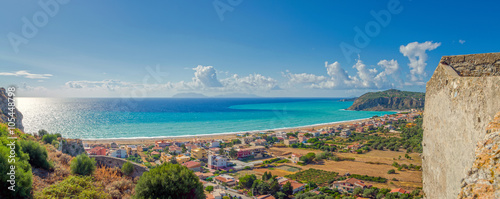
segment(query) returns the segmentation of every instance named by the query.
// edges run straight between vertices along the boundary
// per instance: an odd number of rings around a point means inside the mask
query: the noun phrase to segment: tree
[[[224,155],[224,151],[225,153],[224,148],[220,148],[219,150],[219,154],[222,155]]]
[[[47,134],[42,137],[42,141],[44,141],[44,143],[49,144],[51,144],[53,140],[57,140],[57,136],[53,134]]]
[[[285,193],[281,192],[275,192],[277,193],[273,196],[277,199],[287,199],[288,197]]]
[[[89,158],[85,153],[79,155],[71,161],[70,167],[73,174],[84,175],[92,175],[96,167],[96,161],[92,158],[93,159]]]
[[[234,159],[237,157],[237,151],[233,148],[231,148],[229,152],[229,156]]]
[[[178,164],[165,163],[144,173],[139,179],[135,189],[135,198],[186,198],[205,199],[205,197],[203,186],[196,175],[190,170],[188,168]]]
[[[174,156],[170,159],[170,163],[173,164],[178,164],[178,163],[175,156]]]
[[[312,162],[316,156],[315,153],[311,153],[313,152],[309,153],[305,155],[300,158],[300,161],[302,161],[307,164]]]
[[[48,156],[48,154],[46,148],[42,146],[37,142],[36,142],[29,140],[24,140],[20,142],[22,149],[23,152],[29,155],[29,163],[34,167],[42,168],[43,169],[47,170],[52,169],[53,165],[47,160]]]
[[[128,161],[127,162],[123,164],[121,169],[122,173],[126,174],[124,175],[128,175],[132,174],[132,173],[134,170],[133,164]]]
[[[391,174],[395,174],[395,170],[393,169],[391,169],[386,173]]]
[[[213,186],[207,186],[205,189],[206,191],[210,193],[211,192],[215,189],[214,188]]]
[[[280,185],[276,179],[272,179],[272,182],[270,184],[270,192],[272,193],[276,193],[280,191],[281,187]]]
[[[288,195],[292,195],[293,193],[293,188],[290,182],[291,181],[287,181],[283,186],[282,188],[282,192],[286,194],[288,197]]]
[[[240,178],[239,177],[240,185],[241,186],[245,188],[251,188],[255,180],[257,179],[255,175],[254,174],[250,175],[248,175],[248,174],[244,176]]]
[[[43,129],[42,129],[38,131],[38,135],[39,137],[43,137],[45,135],[49,133],[45,130]]]
[[[365,189],[363,192],[362,196],[366,198],[371,198],[375,197],[377,193],[377,189],[373,188],[368,188],[370,189]]]
[[[266,182],[264,181],[260,181],[257,186],[256,188],[257,192],[261,195],[265,195],[269,193],[270,189],[270,185]]]
[[[359,187],[356,187],[353,192],[353,195],[361,195],[363,192],[363,188]]]

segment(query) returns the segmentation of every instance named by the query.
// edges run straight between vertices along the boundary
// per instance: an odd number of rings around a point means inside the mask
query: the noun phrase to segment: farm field
[[[342,153],[333,153],[339,157],[354,157],[356,161],[340,161],[338,162],[329,160],[320,162],[317,164],[311,164],[303,166],[291,163],[283,164],[286,165],[302,168],[303,171],[311,168],[337,172],[341,175],[348,173],[379,177],[378,176],[389,179],[387,183],[377,183],[367,182],[377,187],[384,188],[396,188],[400,187],[405,189],[412,190],[418,187],[422,187],[422,171],[406,170],[399,171],[391,165],[395,161],[401,164],[408,164],[421,165],[421,159],[418,153],[413,153],[409,154],[412,160],[407,160],[404,158],[405,152],[385,151],[374,150],[364,154]],[[319,153],[322,151],[317,150],[290,148],[276,148],[274,147],[269,150],[275,155],[279,155],[288,152],[300,154],[304,155],[310,152]],[[397,174],[386,174],[389,169],[395,169]],[[392,181],[393,177],[397,179],[397,181]],[[367,162],[378,163],[380,164],[371,164]],[[399,156],[401,156],[402,160],[398,160]]]

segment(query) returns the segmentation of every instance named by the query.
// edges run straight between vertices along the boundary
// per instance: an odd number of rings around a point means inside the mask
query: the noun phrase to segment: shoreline
[[[158,140],[170,140],[183,142],[184,141],[203,140],[226,139],[232,139],[237,138],[237,134],[243,134],[248,133],[253,134],[261,132],[278,131],[291,131],[293,132],[301,130],[308,130],[326,128],[337,126],[343,124],[350,124],[370,120],[372,117],[368,118],[349,120],[332,122],[307,125],[292,127],[287,127],[270,129],[260,130],[241,131],[237,132],[228,132],[209,134],[187,135],[169,136],[147,137],[116,138],[98,138],[80,139],[84,142],[88,144],[100,144],[114,142],[118,144],[151,144]],[[396,110],[398,111],[390,110],[396,114],[402,112],[404,112],[400,110]]]

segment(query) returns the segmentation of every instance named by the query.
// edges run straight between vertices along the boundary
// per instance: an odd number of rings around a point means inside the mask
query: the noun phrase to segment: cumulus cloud
[[[401,81],[398,75],[399,69],[400,68],[398,63],[397,60],[391,59],[393,60],[387,61],[389,60],[382,60],[377,63],[377,65],[384,69],[383,71],[378,74],[377,75],[374,79],[376,82],[380,82],[384,83],[389,82],[388,77],[392,77],[392,79],[399,83],[401,83]]]
[[[425,68],[427,64],[426,62],[428,58],[426,51],[430,51],[435,49],[442,44],[439,42],[434,43],[430,41],[427,41],[423,43],[413,42],[406,45],[400,45],[400,52],[409,59],[410,63],[408,64],[410,68],[410,77],[412,82],[421,82],[426,75]]]
[[[31,79],[48,79],[54,75],[50,74],[37,74],[29,73],[28,71],[22,70],[21,71],[13,72],[0,72],[0,76],[17,76],[26,78]]]
[[[465,40],[461,40],[460,38],[459,42],[460,44],[464,44],[466,41]]]
[[[260,74],[251,74],[247,76],[241,77],[236,74],[229,78],[223,79],[221,81],[224,86],[225,90],[230,91],[241,91],[245,92],[258,91],[262,91],[277,90],[282,89],[278,85],[278,81],[272,78],[264,76]]]
[[[197,84],[202,84],[203,86],[210,87],[222,87],[222,85],[217,78],[216,69],[212,66],[205,66],[199,65],[195,68],[192,69],[195,70],[193,81]]]
[[[326,80],[326,77],[324,76],[319,76],[312,74],[304,73],[294,74],[292,73],[288,70],[287,69],[285,73],[282,72],[282,75],[287,78],[290,84],[294,84],[313,83],[317,83]]]

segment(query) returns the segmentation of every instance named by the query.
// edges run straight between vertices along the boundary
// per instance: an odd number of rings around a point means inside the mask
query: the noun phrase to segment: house
[[[199,172],[201,169],[201,164],[198,162],[193,161],[189,161],[182,164],[182,165],[187,167],[189,169],[195,172]]]
[[[220,147],[220,142],[218,141],[214,141],[210,142],[210,147],[216,147],[216,148]]]
[[[131,156],[133,156],[137,155],[137,146],[135,145],[129,145],[126,147],[127,153],[128,154]]]
[[[170,154],[164,153],[166,152],[161,152],[161,155],[160,160],[163,162],[170,162],[170,161],[173,156]],[[150,154],[153,155],[153,153]],[[158,153],[157,151],[156,153]]]
[[[342,192],[348,192],[352,193],[355,188],[358,187],[365,189],[365,188],[369,188],[373,185],[366,185],[363,181],[353,178],[349,178],[349,179],[338,181],[333,182],[332,186],[330,187],[333,189],[335,188]]]
[[[349,129],[342,129],[342,130],[339,135],[341,138],[349,138],[347,137],[351,136],[351,130]]]
[[[207,153],[205,149],[201,148],[195,148],[197,149],[192,149],[191,152],[191,157],[199,160],[206,159],[207,157]]]
[[[232,186],[236,185],[236,179],[235,181],[234,177],[229,176],[225,175],[221,175],[216,177],[215,176],[214,181],[218,184],[222,184],[224,183],[228,185],[228,186]]]
[[[113,151],[112,151],[110,156],[113,157],[122,158],[126,158],[127,156],[127,151],[124,149],[118,149]]]
[[[356,130],[356,132],[362,133],[366,131],[365,130],[363,127],[357,127]]]
[[[314,137],[316,137],[320,136],[320,132],[319,131],[316,131],[311,133]]]
[[[269,194],[267,195],[261,195],[254,198],[258,199],[275,199],[275,197]]]
[[[155,147],[159,147],[164,148],[171,145],[171,143],[167,141],[163,141],[164,140],[160,141],[156,141],[155,143]]]
[[[259,139],[255,140],[256,141],[250,143],[250,145],[255,146],[263,146],[267,145],[267,143],[265,139]]]
[[[306,143],[308,139],[306,136],[299,136],[298,140],[300,141],[298,142],[305,143]]]
[[[169,152],[177,154],[181,154],[182,153],[182,149],[180,147],[173,145],[168,147],[169,151]]]
[[[110,148],[114,148],[112,149],[117,148],[118,148],[118,146],[115,142],[111,142],[110,147]]]
[[[154,151],[160,152],[164,150],[164,148],[157,146],[156,146],[151,149]]]
[[[213,173],[207,173],[195,172],[195,175],[201,180],[205,180],[205,179],[214,175]]]
[[[212,193],[212,194],[214,198],[215,199],[223,199],[223,197],[229,195],[224,191],[226,190],[219,189],[215,189]]]
[[[252,155],[251,151],[247,149],[239,149],[235,150],[237,151],[237,158],[244,158],[248,157]]]
[[[284,184],[285,185],[287,182],[291,182],[290,183],[293,189],[293,194],[294,194],[301,191],[305,190],[305,184],[300,183],[294,180],[287,180],[283,181],[279,183],[282,188]]]
[[[284,140],[284,144],[288,146],[294,144],[295,144],[299,141],[297,139],[293,138],[292,139],[288,139]]]
[[[179,156],[175,157],[178,164],[182,164],[187,162],[190,161],[190,157],[189,156],[181,155],[177,155]]]
[[[300,157],[302,157],[302,155],[298,154],[292,153],[291,158],[293,163],[298,163],[300,161]]]
[[[214,169],[219,169],[227,167],[227,163],[228,159],[226,157],[218,155],[217,155],[212,154],[208,155],[208,167]]]
[[[103,147],[102,147],[98,146],[100,147],[95,147],[91,149],[90,150],[88,153],[90,155],[104,155],[105,157],[107,150],[107,149]]]
[[[401,188],[396,188],[398,189],[393,189],[389,192],[392,193],[398,193],[399,195],[402,194],[407,194],[411,193]]]
[[[250,142],[254,139],[250,137],[243,137],[238,139],[240,140],[242,144],[250,144]]]

